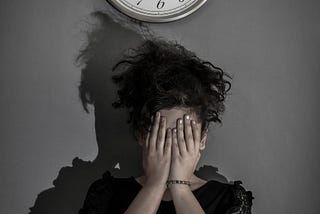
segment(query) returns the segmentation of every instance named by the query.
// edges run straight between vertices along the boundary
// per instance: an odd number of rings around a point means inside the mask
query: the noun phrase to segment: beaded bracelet
[[[190,181],[178,180],[169,180],[166,182],[167,188],[169,184],[185,184],[189,186],[191,186],[191,185]]]

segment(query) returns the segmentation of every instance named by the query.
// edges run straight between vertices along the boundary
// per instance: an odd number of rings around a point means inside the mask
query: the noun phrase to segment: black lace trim
[[[252,201],[254,198],[251,191],[246,191],[244,187],[241,186],[242,182],[238,180],[239,181],[234,181],[233,185],[232,186],[232,190],[234,197],[235,201],[235,205],[228,209],[227,214],[251,214]]]

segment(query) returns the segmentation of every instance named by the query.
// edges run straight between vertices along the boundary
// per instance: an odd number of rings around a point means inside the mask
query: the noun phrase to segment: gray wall
[[[223,117],[223,126],[212,129],[208,139],[207,146],[198,165],[213,165],[229,180],[241,180],[245,188],[252,191],[254,196],[253,213],[312,213],[319,212],[319,168],[318,163],[319,143],[319,129],[320,27],[320,3],[316,1],[280,0],[266,1],[240,1],[210,0],[200,10],[183,20],[171,23],[149,25],[156,33],[170,39],[176,39],[203,58],[212,61],[234,76],[231,94],[227,101],[227,109]],[[94,124],[95,120],[93,113],[87,114],[83,111],[78,96],[77,86],[80,80],[80,68],[73,63],[80,47],[85,41],[85,36],[80,31],[86,27],[83,21],[94,9],[111,10],[103,0],[87,1],[83,0],[55,1],[42,0],[18,1],[7,0],[0,3],[0,25],[1,29],[0,52],[1,75],[0,82],[1,92],[0,153],[1,170],[0,213],[26,213],[29,207],[33,206],[39,193],[58,185],[57,179],[62,167],[72,173],[75,156],[91,164],[99,157]],[[113,123],[126,120],[121,112],[114,111]],[[135,44],[138,38],[132,40],[123,33],[119,40],[130,40],[127,44]],[[87,181],[86,185],[99,176],[102,170],[91,173],[92,177]],[[109,48],[109,53],[116,56],[121,49]],[[109,90],[110,98],[115,91]],[[115,139],[118,132],[112,132]],[[81,177],[81,173],[71,178]],[[86,173],[86,168],[80,172]],[[74,206],[79,206],[79,201]],[[104,166],[102,160],[100,166]]]

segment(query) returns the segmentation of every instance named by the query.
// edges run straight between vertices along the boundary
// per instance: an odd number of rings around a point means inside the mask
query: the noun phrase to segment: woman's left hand
[[[190,181],[191,177],[193,174],[198,162],[200,158],[200,154],[199,147],[200,149],[201,131],[201,123],[197,123],[189,118],[191,117],[185,114],[183,119],[179,118],[177,121],[177,129],[175,127],[176,133],[173,128],[172,135],[172,150],[170,171],[168,179],[171,180],[185,180]]]

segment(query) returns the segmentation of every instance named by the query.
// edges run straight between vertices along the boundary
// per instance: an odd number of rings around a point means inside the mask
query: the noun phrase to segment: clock
[[[185,17],[196,11],[198,9],[207,1],[205,0],[105,0],[121,12],[135,19],[148,22],[169,22],[177,20]]]

